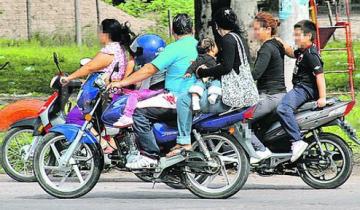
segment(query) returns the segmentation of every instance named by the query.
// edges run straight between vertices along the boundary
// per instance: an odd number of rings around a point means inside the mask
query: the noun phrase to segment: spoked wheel
[[[1,164],[3,168],[8,175],[15,180],[22,182],[32,182],[37,180],[33,172],[33,166],[31,157],[25,160],[25,155],[29,152],[33,138],[33,129],[25,128],[15,128],[8,131],[4,139],[3,143],[1,147]]]
[[[66,140],[65,136],[55,133],[50,133],[45,135],[42,143],[38,147],[35,153],[34,160],[34,171],[39,184],[46,192],[53,196],[60,198],[76,198],[86,194],[96,185],[100,176],[103,164],[100,151],[96,144],[81,144],[71,157],[67,166],[62,168],[59,164],[59,159],[66,151],[71,144]],[[52,152],[56,158],[55,164],[49,165],[47,164],[47,160]]]
[[[319,138],[321,143],[321,147],[325,155],[321,155],[320,148],[317,142],[313,139],[304,153],[301,161],[304,162],[299,165],[299,169],[300,175],[304,182],[310,186],[316,189],[331,189],[336,188],[340,186],[346,182],[349,177],[350,177],[353,165],[352,160],[352,154],[350,149],[348,145],[339,137],[333,134],[327,133],[320,133]]]
[[[213,167],[205,168],[206,173],[195,170],[188,166],[185,167],[185,173],[183,177],[185,184],[190,191],[201,198],[218,199],[227,198],[238,192],[243,186],[248,178],[250,166],[249,165],[248,159],[243,149],[234,137],[226,134],[219,135],[211,135],[203,136],[203,139],[207,147],[211,154],[212,158],[215,163]],[[194,142],[193,147],[194,151],[202,152],[197,142]],[[193,161],[199,161],[198,159]]]

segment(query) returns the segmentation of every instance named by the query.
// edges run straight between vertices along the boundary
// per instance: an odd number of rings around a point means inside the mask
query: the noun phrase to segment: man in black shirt
[[[295,110],[307,101],[312,100],[317,100],[318,107],[322,107],[326,105],[326,94],[325,81],[323,71],[323,63],[317,50],[313,42],[316,36],[316,27],[314,23],[308,20],[303,20],[294,25],[294,32],[295,42],[300,49],[293,51],[290,47],[286,47],[287,54],[291,57],[296,57],[296,64],[293,77],[293,82],[294,88],[286,94],[278,106],[277,111],[282,126],[292,139],[292,150],[293,154],[290,160],[293,162],[297,160],[307,148],[308,144],[304,141],[294,114]]]

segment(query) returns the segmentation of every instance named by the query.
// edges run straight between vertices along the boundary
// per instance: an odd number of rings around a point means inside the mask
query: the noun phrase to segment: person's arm
[[[62,83],[66,83],[65,84],[72,80],[79,78],[84,77],[90,74],[91,73],[96,72],[104,68],[109,65],[110,65],[113,60],[114,55],[105,54],[100,52],[89,62],[73,73],[71,74],[67,77],[63,77],[62,79]]]
[[[282,40],[281,38],[277,37],[275,37],[277,41],[279,41],[283,46],[285,50],[285,53],[288,57],[295,58],[294,50],[292,46],[291,46],[287,43]]]
[[[236,49],[237,45],[236,44],[236,40],[230,35],[226,36],[224,36],[222,42],[222,57],[223,57],[222,61],[219,65],[209,68],[201,68],[197,69],[196,73],[200,78],[207,77],[213,77],[218,78],[229,73],[233,68],[235,57]]]
[[[256,80],[260,79],[267,68],[271,59],[271,48],[270,48],[264,44],[264,46],[262,46],[258,53],[258,56],[255,62],[254,70],[252,71],[252,75],[255,81]]]
[[[124,78],[126,78],[131,74],[134,72],[135,65],[135,61],[132,57],[128,62],[126,68]]]
[[[325,80],[324,73],[319,73],[321,74],[316,74],[316,81],[319,94],[319,100],[318,98],[317,103],[318,107],[324,107],[326,104],[326,85]]]
[[[110,84],[109,88],[111,88],[115,87],[120,88],[125,87],[130,85],[135,84],[144,80],[150,77],[155,74],[158,70],[153,64],[149,63],[147,64],[146,64],[140,69],[132,74],[128,77],[123,79],[124,80],[114,82]]]
[[[120,88],[134,84],[135,84],[144,80],[150,77],[159,71],[164,71],[176,60],[177,56],[175,52],[171,47],[171,45],[169,45],[150,63],[146,64],[140,69],[132,74],[128,77],[120,81],[111,83],[108,88],[113,88],[115,87]]]
[[[318,107],[324,107],[326,104],[326,86],[325,79],[323,71],[323,63],[320,57],[317,53],[318,52],[311,52],[309,53],[305,53],[303,59],[307,61],[306,62],[307,66],[311,72],[315,75],[316,79],[316,85],[318,90],[319,98],[317,102]]]

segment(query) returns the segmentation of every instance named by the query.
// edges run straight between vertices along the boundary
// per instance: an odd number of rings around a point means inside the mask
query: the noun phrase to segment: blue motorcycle
[[[37,148],[34,159],[34,171],[39,184],[47,193],[58,198],[76,198],[84,195],[90,191],[97,183],[104,166],[104,155],[99,143],[101,136],[111,136],[117,144],[117,151],[108,156],[118,168],[124,168],[127,161],[133,152],[137,151],[134,134],[131,128],[120,129],[111,127],[111,118],[104,116],[117,107],[121,113],[122,106],[126,100],[126,96],[122,96],[114,102],[110,102],[104,81],[101,73],[92,73],[83,85],[78,97],[77,104],[85,117],[85,121],[82,126],[70,124],[65,124],[53,127]],[[247,119],[252,117],[253,107],[245,109],[235,109],[219,114],[201,114],[195,117],[193,124],[193,151],[185,151],[178,155],[170,158],[161,157],[158,165],[152,168],[131,171],[137,175],[155,183],[162,182],[172,186],[183,186],[201,198],[227,198],[238,192],[244,185],[248,177],[250,169],[248,154],[253,154],[250,137],[252,131],[248,128]],[[177,130],[175,126],[170,123],[153,123],[153,130],[159,147],[165,155],[176,142]],[[47,159],[53,155],[56,157],[56,163],[49,165]]]

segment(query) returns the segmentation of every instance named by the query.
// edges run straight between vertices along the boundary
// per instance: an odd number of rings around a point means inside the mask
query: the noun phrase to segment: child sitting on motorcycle
[[[133,62],[129,63],[127,67],[130,73],[123,78],[125,78],[132,73],[136,65],[142,66],[146,63],[150,62],[162,51],[166,44],[164,40],[160,37],[156,35],[150,34],[146,34],[140,36],[135,39],[130,47],[131,52],[133,55]],[[163,89],[151,90],[154,85],[150,79],[149,89],[141,88],[145,86],[143,86],[138,90],[123,89],[120,91],[116,91],[120,94],[127,95],[128,97],[121,117],[112,125],[120,128],[127,127],[133,124],[132,116],[136,107],[138,102],[152,97],[158,94],[163,92]]]
[[[326,104],[326,88],[323,70],[323,62],[321,58],[314,42],[316,35],[316,25],[312,22],[308,20],[304,20],[294,24],[294,34],[295,42],[299,49],[294,51],[290,46],[285,44],[286,53],[288,56],[296,58],[296,64],[293,75],[293,89],[284,96],[277,108],[277,114],[279,115],[281,124],[285,130],[292,138],[292,153],[291,161],[293,162],[297,160],[307,148],[308,144],[304,141],[294,114],[297,108],[306,102],[312,100],[317,100],[318,107],[324,107]]]
[[[197,58],[187,70],[184,77],[189,79],[195,71],[200,67],[204,67],[209,68],[216,66],[216,56],[218,52],[217,46],[214,40],[210,38],[205,38],[198,42],[197,50],[199,54]],[[210,104],[215,104],[216,100],[221,93],[221,85],[220,81],[212,78],[203,78],[198,80],[194,85],[190,87],[189,92],[192,93],[192,107],[193,111],[200,111],[200,99],[205,89],[208,89],[208,93],[209,95],[208,100]]]

